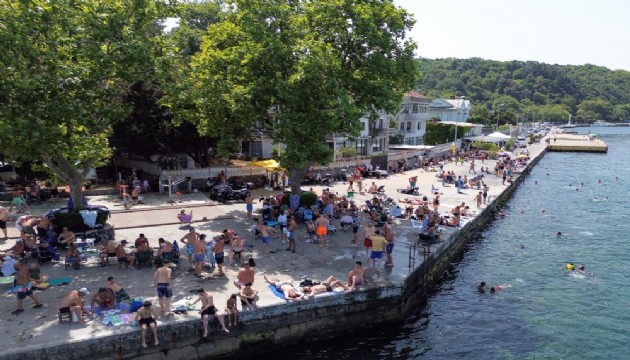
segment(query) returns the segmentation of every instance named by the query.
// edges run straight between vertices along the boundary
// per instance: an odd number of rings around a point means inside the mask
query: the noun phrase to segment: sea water
[[[403,325],[376,329],[308,348],[284,352],[277,358],[331,359],[630,359],[630,214],[628,205],[630,180],[630,127],[610,127],[606,128],[577,128],[581,132],[597,132],[610,148],[608,154],[576,153],[547,153],[521,185],[504,209],[508,217],[496,221],[481,233],[479,239],[469,244],[461,261],[453,265],[444,281],[436,286],[426,305],[419,308]],[[510,284],[507,288],[494,295],[479,293],[475,288],[483,280],[489,285]],[[585,264],[586,274],[566,270],[567,263]]]

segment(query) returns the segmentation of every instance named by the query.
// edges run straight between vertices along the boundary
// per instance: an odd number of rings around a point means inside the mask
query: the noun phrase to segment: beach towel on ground
[[[286,299],[283,292],[279,291],[276,287],[272,285],[268,285],[268,287],[274,295],[275,295],[281,299],[286,300]]]
[[[72,283],[73,279],[72,277],[63,277],[61,278],[56,278],[50,279],[47,281],[50,285],[51,286],[55,286],[66,285]]]

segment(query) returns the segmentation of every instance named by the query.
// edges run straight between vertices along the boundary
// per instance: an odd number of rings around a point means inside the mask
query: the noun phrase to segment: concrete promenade
[[[53,278],[69,276],[73,278],[72,284],[34,292],[46,305],[40,309],[33,309],[31,299],[25,299],[25,312],[19,315],[10,314],[16,307],[15,294],[0,294],[0,323],[6,344],[0,351],[0,359],[34,359],[38,350],[42,355],[45,347],[51,350],[44,358],[63,358],[67,360],[93,354],[92,359],[117,358],[175,359],[185,357],[202,358],[208,354],[227,354],[236,342],[244,343],[261,333],[261,320],[294,314],[298,308],[273,295],[267,288],[262,277],[295,279],[295,285],[305,275],[318,282],[332,275],[344,281],[356,260],[366,261],[366,251],[362,246],[350,244],[351,231],[341,231],[337,220],[338,231],[330,237],[328,248],[322,248],[305,241],[306,236],[304,226],[300,224],[296,255],[284,250],[287,246],[278,239],[271,240],[269,257],[260,256],[261,244],[248,232],[252,222],[246,218],[244,203],[220,205],[209,201],[200,193],[183,196],[183,203],[167,204],[163,195],[149,195],[146,199],[147,205],[134,207],[129,211],[122,211],[112,195],[90,198],[90,203],[108,205],[114,212],[110,221],[116,228],[116,241],[126,239],[133,242],[141,232],[148,237],[152,246],[157,246],[157,238],[162,237],[170,241],[181,238],[187,231],[176,224],[176,214],[183,208],[194,211],[195,225],[199,232],[212,236],[229,227],[246,236],[246,244],[253,246],[244,255],[255,258],[258,272],[253,288],[260,290],[260,311],[241,313],[240,324],[227,335],[219,332],[215,321],[211,321],[210,342],[201,340],[201,322],[196,310],[184,315],[175,315],[158,319],[162,345],[140,350],[139,328],[129,326],[105,327],[98,317],[86,326],[57,322],[58,303],[70,290],[86,287],[93,293],[106,282],[106,278],[111,275],[133,296],[141,296],[158,304],[155,289],[151,286],[154,269],[120,269],[116,264],[103,268],[96,265],[95,259],[90,260],[86,268],[79,270],[64,270],[63,263],[43,264],[41,272]],[[409,275],[423,264],[423,247],[415,247],[417,236],[408,220],[395,219],[396,242],[393,268],[382,267],[369,270],[368,285],[354,293],[333,295],[302,301],[299,307],[317,308],[328,307],[336,301],[346,304],[364,301],[374,293],[371,289],[387,288],[388,293],[379,292],[377,297],[382,298],[389,295],[399,296]],[[455,186],[442,187],[434,173],[416,169],[381,180],[363,179],[367,188],[373,180],[377,185],[385,185],[387,195],[396,200],[412,196],[400,194],[395,190],[408,186],[408,177],[417,176],[420,192],[431,199],[430,190],[432,185],[438,186],[441,192],[440,212],[444,213],[464,201],[472,210],[477,211],[474,199],[478,191],[469,189],[458,195]],[[222,310],[230,294],[238,291],[233,284],[238,268],[229,266],[224,277],[215,277],[208,273],[207,279],[199,279],[188,273],[181,274],[174,279],[174,302],[188,297],[191,289],[202,286],[214,295],[216,306]],[[489,186],[489,198],[494,201],[506,188],[499,177],[487,174],[483,181]],[[463,165],[446,164],[444,170],[453,170],[456,174],[472,176],[468,162]],[[65,201],[59,201],[32,207],[31,214],[40,215],[48,209],[65,205]],[[527,148],[532,158],[538,157],[546,148],[542,141]],[[431,246],[431,252],[438,254],[451,245],[447,240]],[[330,186],[331,191],[346,194],[347,185],[339,182]],[[483,163],[476,161],[476,171],[481,166],[494,168],[495,161],[489,159]],[[6,249],[14,244],[14,238],[0,243],[0,249]],[[442,239],[454,239],[452,228],[447,228]],[[371,197],[356,194],[354,200],[360,204]],[[182,340],[184,350],[174,348],[175,338]],[[255,197],[274,194],[263,190],[255,190]],[[10,222],[9,236],[16,237],[17,233]],[[412,267],[408,266],[410,262],[410,247],[414,250]],[[188,265],[184,254],[181,264]],[[112,349],[110,356],[106,355],[108,347]],[[319,192],[323,187],[313,187]],[[200,221],[203,216],[208,221]]]

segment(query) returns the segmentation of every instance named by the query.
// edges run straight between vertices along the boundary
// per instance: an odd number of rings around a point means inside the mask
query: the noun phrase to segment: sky
[[[417,55],[426,58],[466,58],[475,57],[501,61],[518,60],[525,61],[529,60],[553,64],[570,65],[590,64],[604,66],[613,70],[622,69],[630,71],[630,0],[414,0],[393,0],[397,5],[404,8],[414,15],[416,23],[410,35],[418,44]]]

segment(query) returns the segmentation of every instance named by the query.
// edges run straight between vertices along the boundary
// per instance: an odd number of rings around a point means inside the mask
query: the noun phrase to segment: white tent
[[[511,136],[503,134],[504,133],[496,132],[496,131],[486,136],[490,137],[495,138],[503,140],[507,140],[511,138]]]

